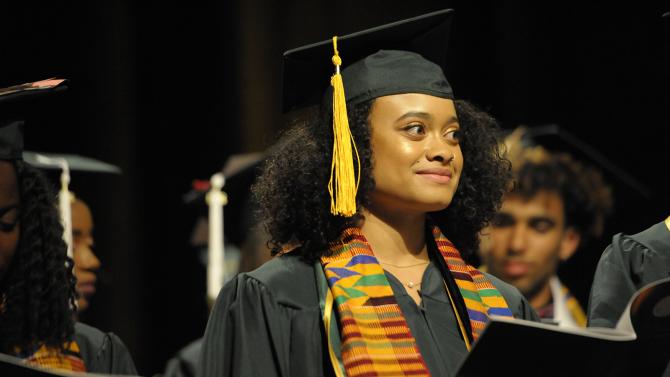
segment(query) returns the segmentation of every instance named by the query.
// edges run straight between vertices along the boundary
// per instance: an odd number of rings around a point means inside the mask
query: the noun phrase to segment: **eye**
[[[0,222],[0,232],[8,233],[14,230],[14,228],[18,225],[18,221],[16,221],[12,223]]]
[[[546,219],[537,219],[532,221],[531,222],[530,224],[533,229],[539,233],[545,233],[549,231],[554,228],[554,222],[550,220]]]
[[[451,129],[445,134],[445,138],[449,141],[456,143],[459,143],[461,140],[461,133],[460,129]]]
[[[15,206],[10,208],[5,208],[3,213],[0,216],[0,231],[5,232],[10,232],[14,230],[19,221],[18,219],[19,215],[18,210]]]
[[[425,134],[425,129],[423,125],[419,123],[413,123],[404,127],[403,130],[410,135],[415,136],[417,136]]]

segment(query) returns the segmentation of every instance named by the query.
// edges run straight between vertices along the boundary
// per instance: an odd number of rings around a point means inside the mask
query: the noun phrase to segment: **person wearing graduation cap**
[[[548,320],[561,326],[586,327],[586,314],[579,303],[557,276],[558,267],[589,241],[602,236],[605,220],[612,208],[612,197],[611,188],[604,180],[600,171],[577,160],[566,152],[550,152],[541,146],[532,143],[528,128],[519,127],[506,138],[506,157],[511,160],[514,180],[491,224],[483,233],[488,238],[487,247],[482,249],[482,259],[488,272],[517,287],[525,296],[543,320]]]
[[[117,336],[75,321],[76,279],[73,274],[73,262],[67,255],[67,247],[63,239],[63,230],[49,183],[41,172],[23,160],[23,129],[25,114],[39,97],[62,89],[64,80],[46,80],[0,90],[0,328],[0,352],[21,358],[30,364],[53,369],[121,374],[136,374],[135,366],[125,346]]]
[[[47,170],[59,169],[61,184],[64,180],[69,183],[61,189],[60,195],[66,195],[69,199],[69,211],[63,211],[60,202],[56,203],[61,211],[64,223],[69,223],[71,230],[71,244],[75,275],[77,282],[76,288],[78,293],[77,308],[78,314],[90,307],[90,301],[96,290],[95,288],[98,277],[98,272],[102,265],[94,249],[94,220],[92,211],[88,203],[69,189],[70,171],[121,174],[121,169],[116,166],[88,157],[69,154],[55,154],[24,151],[23,156],[24,160],[33,166]],[[67,170],[63,170],[63,163],[67,164]]]
[[[509,177],[509,166],[499,155],[494,119],[463,100],[456,100],[444,74],[446,38],[453,11],[444,10],[293,50],[284,54],[284,105],[287,110],[303,108],[326,92],[320,111],[308,122],[298,122],[285,136],[285,145],[268,159],[255,189],[277,257],[252,272],[241,274],[223,288],[209,318],[202,349],[202,376],[285,376],[452,375],[493,314],[534,320],[532,308],[517,289],[466,264],[463,258],[478,249],[478,232],[494,214]]]

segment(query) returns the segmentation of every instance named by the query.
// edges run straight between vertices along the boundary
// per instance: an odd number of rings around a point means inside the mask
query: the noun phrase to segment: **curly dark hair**
[[[360,209],[366,207],[375,186],[372,172],[373,164],[373,153],[371,149],[369,119],[373,100],[352,106],[348,110],[351,131],[356,142],[361,162],[361,180],[356,200],[359,212],[350,218],[335,216],[330,213],[330,198],[326,185],[330,176],[333,137],[331,123],[332,115],[325,106],[301,121],[295,122],[283,136],[275,152],[268,158],[263,171],[253,189],[260,208],[259,217],[264,220],[270,236],[270,245],[275,255],[292,246],[301,245],[295,252],[311,263],[328,251],[328,245],[337,239],[346,227],[360,225],[363,219]],[[461,148],[464,160],[464,166],[457,191],[449,207],[431,214],[433,220],[466,257],[475,253],[479,245],[478,232],[486,226],[497,210],[511,175],[509,162],[502,157],[497,138],[498,125],[493,118],[466,101],[456,100],[456,108],[461,128]]]
[[[63,230],[56,207],[53,192],[43,174],[24,162],[18,161],[15,164],[18,179],[20,198],[19,220],[20,234],[15,254],[0,287],[3,301],[3,308],[0,314],[0,352],[14,354],[17,346],[21,353],[30,352],[41,345],[62,349],[72,338],[74,327],[75,304],[77,296],[75,289],[76,281],[72,271],[73,262],[67,255],[67,248],[62,236]]]
[[[562,199],[566,227],[572,227],[583,236],[583,242],[599,238],[602,234],[607,216],[611,213],[613,204],[612,191],[610,186],[606,184],[601,173],[595,168],[581,163],[565,153],[553,153],[543,158],[525,160],[515,171],[515,178],[510,195],[517,195],[525,199],[530,199],[541,191],[554,192]]]

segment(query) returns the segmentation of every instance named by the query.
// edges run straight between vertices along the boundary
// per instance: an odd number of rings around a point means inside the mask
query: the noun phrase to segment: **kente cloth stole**
[[[81,356],[79,347],[77,343],[73,341],[66,344],[65,350],[56,349],[42,345],[34,352],[28,355],[19,355],[25,362],[34,366],[50,369],[54,369],[81,372],[86,372],[85,364]]]
[[[429,376],[430,374],[398,304],[383,269],[375,257],[370,246],[359,228],[347,228],[338,242],[330,246],[331,256],[323,256],[321,260],[338,315],[342,342],[341,350],[343,366],[349,377],[374,376]],[[483,274],[463,261],[458,251],[450,241],[440,233],[439,228],[433,226],[433,233],[438,248],[456,282],[467,308],[474,339],[478,337],[491,315],[513,316],[504,298]]]
[[[587,317],[585,313],[577,299],[573,296],[567,287],[561,284],[561,292],[563,295],[563,299],[565,303],[566,308],[575,322],[579,327],[587,327]]]

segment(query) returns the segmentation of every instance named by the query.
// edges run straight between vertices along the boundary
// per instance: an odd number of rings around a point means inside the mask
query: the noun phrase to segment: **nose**
[[[97,270],[100,268],[101,264],[100,260],[98,259],[93,250],[93,240],[91,239],[86,242],[81,243],[78,248],[74,250],[75,254],[75,262],[81,269],[92,270]]]
[[[510,237],[511,237],[508,253],[512,254],[521,254],[525,252],[527,244],[527,230],[522,224],[518,224],[513,227]]]
[[[428,161],[436,161],[444,164],[448,163],[453,159],[455,155],[448,143],[444,141],[441,137],[431,135],[426,138],[425,154]]]

